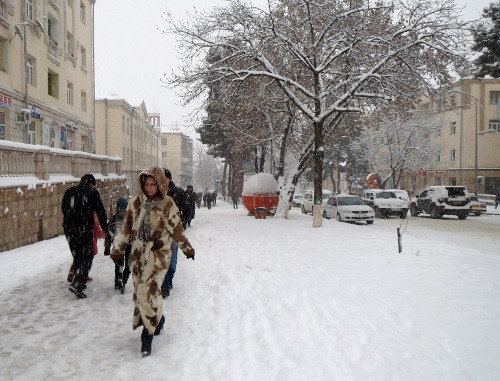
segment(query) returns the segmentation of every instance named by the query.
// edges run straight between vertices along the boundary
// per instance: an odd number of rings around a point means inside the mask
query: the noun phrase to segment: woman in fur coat
[[[129,201],[122,230],[114,240],[114,248],[110,256],[113,260],[123,258],[125,249],[130,239],[132,243],[132,248],[130,256],[130,267],[134,283],[134,293],[133,298],[135,305],[133,320],[133,329],[143,326],[141,337],[142,346],[141,351],[144,357],[150,355],[153,336],[160,334],[165,320],[163,313],[163,299],[161,295],[161,286],[169,266],[172,240],[176,242],[187,258],[194,258],[195,252],[185,235],[179,211],[172,198],[167,195],[167,184],[163,169],[155,166],[143,171],[139,176],[139,194]]]

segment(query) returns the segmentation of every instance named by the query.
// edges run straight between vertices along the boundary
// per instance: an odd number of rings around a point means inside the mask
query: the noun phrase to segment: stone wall
[[[78,184],[78,181],[61,183],[46,183],[34,185],[6,187],[0,188],[0,251],[9,250],[63,234],[61,204],[64,193],[68,188]],[[114,213],[116,201],[119,197],[128,197],[127,190],[125,184],[126,178],[121,176],[97,180],[97,188],[107,212],[108,218]]]

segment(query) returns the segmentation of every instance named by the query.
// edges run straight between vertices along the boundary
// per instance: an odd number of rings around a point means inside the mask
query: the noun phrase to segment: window
[[[452,135],[456,134],[456,122],[451,122],[450,125],[450,135]]]
[[[491,131],[500,132],[500,120],[490,120],[489,123],[489,130]]]
[[[26,20],[33,21],[33,0],[26,0]]]
[[[456,107],[457,105],[456,99],[456,95],[451,95],[450,98],[450,104],[452,107]]]
[[[500,91],[490,91],[490,104],[492,105],[496,105],[500,104]]]
[[[125,120],[125,116],[122,115],[122,132],[126,133],[125,132],[126,128]]]
[[[82,68],[86,68],[86,64],[87,58],[86,50],[82,45],[81,47],[81,64]]]
[[[67,32],[66,47],[66,51],[70,56],[74,58],[75,56],[74,46],[74,42],[73,35],[69,32]]]
[[[66,96],[66,100],[68,105],[73,105],[73,84],[69,82],[67,83]]]
[[[436,177],[435,178],[435,185],[442,185],[441,182],[441,178],[442,177],[438,176]]]
[[[35,122],[30,122],[28,125],[28,144],[35,144]]]
[[[450,177],[449,180],[449,184],[453,186],[456,186],[457,185],[457,181],[456,177]]]
[[[48,73],[48,95],[58,99],[59,97],[59,75],[53,71],[49,70]]]
[[[55,148],[55,134],[56,136],[54,128],[50,128],[50,146],[51,148]]]
[[[47,33],[50,39],[57,45],[59,38],[59,28],[58,21],[50,12],[47,17]]]
[[[86,112],[87,110],[87,96],[85,91],[81,91],[81,111]]]
[[[35,60],[32,56],[28,56],[26,60],[26,66],[27,74],[26,72],[27,77],[26,79],[28,83],[29,84],[33,86],[37,85],[36,84],[35,79]]]
[[[80,20],[85,26],[86,22],[86,8],[82,1],[80,4]]]
[[[441,154],[439,151],[437,154],[436,161],[438,162],[442,160],[440,160],[441,158]]]
[[[440,126],[436,128],[435,131],[435,137],[440,137],[441,135],[441,126]]]
[[[455,161],[455,149],[451,149],[450,152],[450,161],[453,162]]]
[[[0,36],[0,72],[8,73],[7,72],[8,68],[9,56],[8,54],[9,50],[8,40],[6,39],[2,39]]]
[[[167,152],[163,151],[162,154],[162,159],[167,159]]]
[[[6,137],[5,132],[6,134],[5,125],[5,114],[4,112],[0,112],[0,140],[5,140]]]
[[[6,0],[0,0],[0,19],[6,20],[7,18],[7,4]]]
[[[167,145],[167,138],[162,138],[161,141],[162,146],[163,145]]]

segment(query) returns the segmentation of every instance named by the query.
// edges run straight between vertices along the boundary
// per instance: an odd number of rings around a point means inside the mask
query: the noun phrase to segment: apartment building
[[[0,139],[94,153],[95,149],[94,108],[94,61],[93,52],[94,36],[93,25],[95,0],[0,0]]]
[[[405,173],[404,188],[413,191],[418,191],[430,185],[464,185],[471,192],[494,194],[496,189],[500,189],[500,79],[462,79],[452,84],[452,89],[443,94],[442,101],[434,102],[428,100],[423,102],[420,107],[428,109],[442,118],[443,122],[442,129],[433,136],[434,143],[441,148],[435,165],[431,168],[419,168]]]
[[[191,138],[181,132],[173,131],[168,132],[162,132],[161,137],[161,166],[168,168],[172,174],[172,179],[177,186],[184,188],[193,183],[193,142]]]
[[[130,195],[138,192],[137,178],[140,172],[148,167],[160,164],[161,134],[160,129],[150,124],[146,107],[143,101],[140,106],[131,106],[125,99],[96,99],[95,104],[96,146],[97,154],[112,156],[117,156],[123,158],[122,169],[123,174],[127,176],[127,183]]]

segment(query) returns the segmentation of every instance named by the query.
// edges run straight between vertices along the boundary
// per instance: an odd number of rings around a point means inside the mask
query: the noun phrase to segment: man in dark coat
[[[186,196],[187,202],[190,212],[190,214],[187,222],[187,226],[190,226],[191,221],[193,220],[195,216],[196,204],[196,194],[193,190],[193,186],[192,185],[188,185],[186,189]]]
[[[190,220],[189,219],[191,211],[187,202],[185,193],[183,189],[175,186],[175,184],[172,180],[171,172],[164,167],[164,171],[168,188],[167,195],[171,197],[179,210],[183,226],[185,229],[187,224]],[[172,253],[169,268],[165,276],[161,289],[162,298],[169,296],[170,290],[173,286],[173,278],[176,270],[178,246],[174,240],[171,249]]]
[[[73,258],[74,271],[75,275],[69,288],[78,298],[82,299],[87,298],[83,291],[86,287],[89,272],[91,268],[94,255],[93,254],[94,211],[97,215],[101,229],[106,230],[107,226],[106,212],[103,205],[98,191],[95,187],[97,182],[92,174],[87,174],[82,177],[79,185],[69,188],[65,193],[62,200],[63,226],[65,235],[69,245]]]

